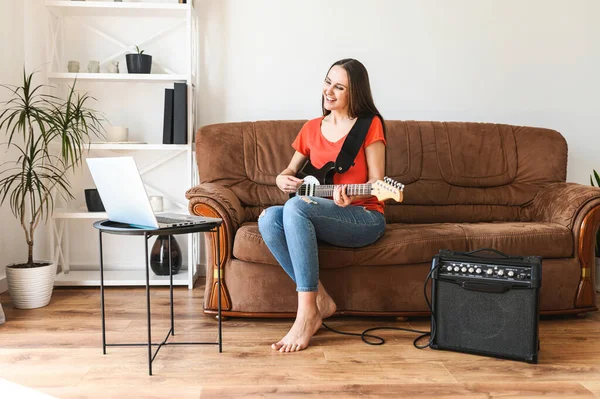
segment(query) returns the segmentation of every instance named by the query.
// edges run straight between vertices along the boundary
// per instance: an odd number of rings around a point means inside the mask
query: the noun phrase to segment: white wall
[[[202,15],[204,68],[201,74],[199,116],[201,124],[242,120],[311,118],[320,115],[320,86],[328,67],[339,58],[354,57],[364,63],[369,71],[376,104],[386,119],[400,119],[491,122],[546,127],[560,131],[567,139],[569,146],[568,180],[588,184],[592,168],[600,169],[600,159],[597,155],[600,142],[597,119],[600,114],[600,35],[600,0],[370,0],[197,0]]]
[[[0,5],[0,59],[0,83],[18,85],[21,81],[24,58],[24,32],[23,28],[24,10],[22,0],[1,0]],[[5,204],[0,209],[0,218],[2,225],[0,232],[0,293],[6,290],[5,275],[5,265],[25,260],[27,256],[27,248],[23,231],[11,211],[9,205]],[[6,146],[1,146],[0,151],[0,163],[15,159],[16,151],[6,151]],[[3,89],[0,92],[0,102],[6,101],[11,93]],[[6,131],[0,131],[0,142],[6,142]]]

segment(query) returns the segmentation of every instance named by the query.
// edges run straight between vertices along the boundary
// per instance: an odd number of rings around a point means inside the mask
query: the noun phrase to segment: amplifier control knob
[[[451,266],[447,266],[447,270],[450,271],[454,270],[453,269],[453,267]]]
[[[467,268],[466,267],[462,267],[461,269],[461,273],[462,271],[463,273],[467,271]]]
[[[488,275],[492,275],[493,273],[493,269],[487,269],[486,272]]]
[[[512,271],[508,271],[507,274],[509,277],[513,277],[514,276],[514,272]]]
[[[479,268],[477,268],[475,272],[478,274],[479,274],[483,271]]]
[[[499,270],[498,273],[499,276],[503,276],[504,274],[504,270]]]
[[[469,273],[473,273],[474,272],[474,268],[471,267],[468,269]]]
[[[459,271],[459,267],[457,266],[455,266],[454,269],[455,272],[458,272]]]

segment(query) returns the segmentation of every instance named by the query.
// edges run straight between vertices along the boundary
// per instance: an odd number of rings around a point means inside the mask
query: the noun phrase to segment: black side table
[[[170,336],[174,336],[173,289],[173,280],[171,259],[169,255],[170,287],[170,308],[171,328],[162,342],[153,344],[151,334],[150,289],[149,271],[148,240],[151,236],[169,235],[169,254],[171,247],[171,235],[207,232],[216,235],[216,244],[217,252],[215,262],[220,262],[220,229],[223,221],[213,222],[188,226],[182,226],[169,228],[151,229],[138,228],[127,224],[103,220],[95,222],[93,226],[99,230],[100,256],[100,273],[102,333],[103,354],[106,354],[106,346],[147,346],[148,352],[149,375],[152,375],[152,363],[163,345],[218,345],[220,354],[222,350],[222,328],[221,305],[221,289],[218,290],[218,342],[167,342]],[[144,236],[145,240],[146,297],[147,307],[147,317],[148,339],[147,343],[106,344],[104,288],[104,272],[102,238],[102,233],[121,235]],[[220,272],[217,278],[219,287],[221,277]],[[152,346],[157,346],[156,351],[152,354]]]

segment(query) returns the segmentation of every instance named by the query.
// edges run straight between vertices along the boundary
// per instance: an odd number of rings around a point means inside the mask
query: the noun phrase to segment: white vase
[[[53,289],[57,268],[57,264],[53,262],[36,261],[35,263],[50,263],[44,266],[29,268],[16,268],[12,265],[6,266],[6,273],[9,293],[12,302],[15,307],[21,309],[32,309],[46,306],[50,301]]]
[[[595,260],[595,273],[596,287],[596,291],[599,292],[600,292],[600,257],[596,257]]]

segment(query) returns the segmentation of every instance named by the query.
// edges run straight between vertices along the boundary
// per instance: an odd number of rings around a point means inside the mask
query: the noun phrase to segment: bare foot
[[[272,349],[282,352],[293,352],[302,350],[308,347],[310,339],[320,327],[322,323],[322,319],[319,311],[315,309],[313,312],[304,312],[298,315],[293,325],[287,335],[278,342],[271,345]]]
[[[331,297],[327,292],[321,282],[319,280],[317,300],[317,307],[321,315],[321,319],[325,319],[329,317],[334,314],[337,308],[335,303]]]

